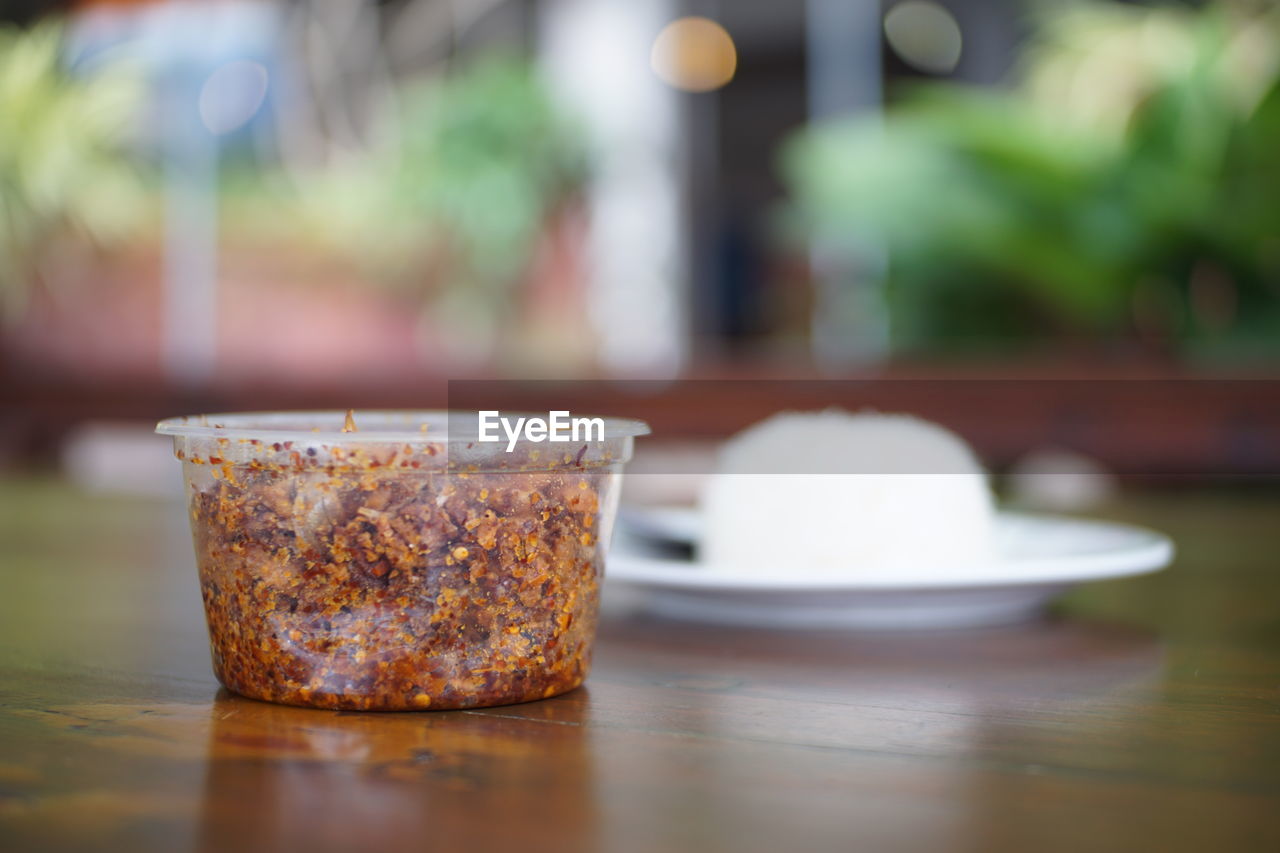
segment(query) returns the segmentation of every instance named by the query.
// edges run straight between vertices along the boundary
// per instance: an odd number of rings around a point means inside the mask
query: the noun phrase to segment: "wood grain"
[[[1280,847],[1280,577],[1276,563],[1280,495],[1186,494],[1127,499],[1109,514],[1168,530],[1181,546],[1179,562],[1164,575],[1080,587],[1044,622],[996,630],[905,634],[783,633],[690,626],[615,609],[603,622],[593,673],[585,688],[544,702],[474,711],[370,715],[278,708],[221,691],[211,677],[185,518],[179,505],[86,496],[49,480],[0,483],[0,542],[0,850],[534,850],[561,851],[920,850],[1274,850]]]

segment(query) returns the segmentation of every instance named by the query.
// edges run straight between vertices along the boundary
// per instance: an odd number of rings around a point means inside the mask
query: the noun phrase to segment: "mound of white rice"
[[[704,533],[699,556],[712,565],[761,574],[799,574],[838,577],[892,576],[894,569],[963,567],[990,559],[994,504],[984,471],[968,446],[955,434],[938,425],[910,416],[873,413],[852,414],[835,409],[813,413],[781,413],[749,428],[727,442],[703,494]]]

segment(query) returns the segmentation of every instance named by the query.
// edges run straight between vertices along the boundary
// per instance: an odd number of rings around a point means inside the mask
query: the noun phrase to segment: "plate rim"
[[[1094,553],[989,561],[969,576],[939,576],[936,571],[909,568],[891,569],[892,575],[840,578],[805,575],[753,575],[709,567],[694,558],[654,556],[612,550],[606,561],[604,580],[636,587],[689,592],[873,592],[944,590],[1060,585],[1150,574],[1168,567],[1177,552],[1171,537],[1150,528],[1119,522],[1051,514],[999,511],[996,518],[1002,521],[1069,526],[1125,534],[1136,541],[1123,547]],[[661,510],[671,512],[684,509],[668,507]]]

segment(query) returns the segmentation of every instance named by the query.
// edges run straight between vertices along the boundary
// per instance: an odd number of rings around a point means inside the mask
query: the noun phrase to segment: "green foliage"
[[[0,315],[16,313],[22,306],[36,278],[43,254],[59,239],[71,236],[106,245],[126,236],[141,223],[146,211],[145,195],[121,145],[140,92],[133,77],[119,70],[78,77],[65,70],[60,60],[61,30],[54,24],[44,24],[30,30],[0,29]]]
[[[477,57],[455,71],[404,87],[385,145],[367,155],[299,177],[294,190],[282,197],[270,175],[255,174],[227,198],[230,224],[279,235],[282,230],[351,257],[381,279],[420,288],[427,278],[433,279],[447,301],[474,303],[478,312],[501,308],[520,274],[528,267],[537,237],[552,212],[579,189],[586,177],[587,156],[580,131],[562,113],[528,62],[508,57]]]
[[[1021,85],[1007,91],[975,91],[950,83],[917,90],[881,120],[814,126],[790,141],[782,162],[793,198],[792,218],[806,234],[836,251],[871,236],[889,247],[889,295],[897,345],[924,348],[993,340],[1009,342],[1056,334],[1118,340],[1148,325],[1191,346],[1237,339],[1260,340],[1280,331],[1280,11],[1251,15],[1213,8],[1201,12],[1088,4],[1070,6],[1047,17],[1023,64]]]
[[[481,60],[454,77],[408,92],[402,122],[402,165],[395,192],[399,209],[423,218],[448,237],[469,276],[480,281],[505,281],[525,267],[534,238],[553,207],[576,189],[585,178],[585,155],[575,128],[559,113],[542,84],[526,63],[504,58]]]

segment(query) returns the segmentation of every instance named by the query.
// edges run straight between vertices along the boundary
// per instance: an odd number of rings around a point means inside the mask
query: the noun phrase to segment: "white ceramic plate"
[[[1160,533],[1128,525],[1060,517],[1001,513],[997,523],[997,557],[987,564],[962,568],[926,564],[875,577],[828,578],[796,574],[791,567],[780,567],[776,573],[743,572],[731,566],[713,566],[688,558],[650,555],[624,544],[610,554],[607,573],[608,582],[644,591],[647,607],[668,616],[720,623],[782,627],[937,628],[1001,624],[1029,619],[1054,597],[1078,582],[1124,577],[1156,571],[1168,565],[1173,555],[1173,543]],[[627,512],[622,518],[624,529],[640,539],[696,546],[701,526],[696,510],[665,509]]]

